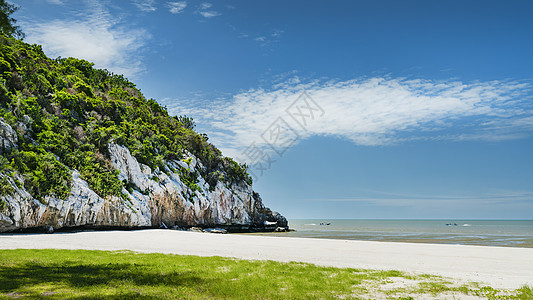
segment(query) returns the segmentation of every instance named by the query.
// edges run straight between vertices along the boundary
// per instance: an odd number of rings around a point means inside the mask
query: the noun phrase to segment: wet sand
[[[476,281],[498,288],[515,289],[527,284],[533,286],[533,248],[519,248],[455,245],[362,241],[280,237],[228,234],[216,234],[162,230],[140,230],[136,231],[92,231],[68,233],[40,234],[0,234],[0,249],[49,249],[126,250],[150,253],[155,252],[188,255],[233,257],[247,259],[306,262],[326,266],[393,270],[440,275],[453,278],[459,281]]]

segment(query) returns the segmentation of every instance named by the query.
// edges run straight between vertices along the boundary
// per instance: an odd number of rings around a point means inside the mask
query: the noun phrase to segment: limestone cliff
[[[124,188],[125,199],[114,196],[103,198],[97,195],[81,177],[77,170],[72,170],[72,181],[71,194],[64,200],[47,196],[44,204],[34,198],[23,188],[17,186],[15,179],[22,181],[22,178],[10,178],[5,176],[2,182],[10,184],[14,192],[0,198],[5,203],[0,215],[0,232],[13,231],[20,229],[36,228],[47,229],[51,226],[55,229],[74,227],[109,228],[118,227],[122,228],[147,227],[189,227],[193,226],[210,227],[224,227],[234,231],[251,230],[272,230],[276,228],[265,226],[266,222],[277,222],[276,227],[284,227],[288,225],[285,218],[265,207],[259,195],[253,191],[251,186],[243,181],[227,185],[220,181],[213,188],[202,177],[198,178],[198,189],[193,190],[181,181],[179,174],[180,169],[199,173],[204,166],[189,152],[187,159],[169,161],[165,163],[165,170],[153,170],[137,161],[126,147],[110,143],[109,150],[113,166],[120,171],[119,178],[131,182],[134,188],[130,192]],[[8,143],[10,138],[3,138],[4,142]]]
[[[172,116],[155,99],[147,99],[134,84],[121,75],[94,68],[91,62],[74,58],[48,58],[39,45],[31,45],[0,33],[0,232],[13,231],[88,227],[97,228],[190,227],[222,227],[232,230],[271,230],[288,225],[286,219],[265,207],[259,195],[252,190],[252,180],[244,165],[224,156],[208,139],[207,135],[196,132],[193,119],[186,116]]]

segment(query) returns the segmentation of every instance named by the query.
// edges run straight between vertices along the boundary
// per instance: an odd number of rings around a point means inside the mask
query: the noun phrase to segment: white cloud
[[[170,2],[168,3],[169,11],[174,14],[177,14],[182,12],[187,6],[187,2],[185,1],[179,1],[175,2]]]
[[[211,8],[213,6],[212,3],[207,3],[205,2],[200,5],[200,9],[205,10]]]
[[[222,15],[219,12],[215,11],[201,11],[198,13],[202,16],[206,18],[210,18]]]
[[[48,3],[56,5],[62,5],[64,4],[62,0],[46,0]]]
[[[457,81],[412,80],[397,78],[372,78],[353,80],[303,83],[295,77],[275,85],[271,90],[255,89],[242,92],[225,101],[220,101],[211,108],[201,109],[168,105],[171,112],[182,114],[185,112],[203,124],[209,124],[208,132],[212,140],[223,149],[226,155],[242,157],[242,150],[253,143],[267,150],[268,145],[261,136],[277,118],[281,117],[296,131],[301,140],[313,136],[332,136],[347,139],[358,145],[388,145],[417,139],[476,140],[501,140],[529,136],[533,131],[533,107],[531,100],[523,98],[530,88],[530,84],[497,81],[465,83]],[[319,117],[318,110],[313,119],[307,117],[307,123],[303,128],[286,111],[304,90],[324,111],[323,116]]]
[[[156,6],[156,1],[154,0],[133,0],[134,3],[136,7],[142,11],[147,12],[152,12],[157,10]]]
[[[283,30],[274,30],[272,33],[265,35],[258,36],[253,39],[254,41],[259,42],[259,43],[262,47],[266,47],[278,42],[279,42],[281,37],[284,32]]]
[[[281,37],[281,35],[285,32],[282,30],[275,30],[271,35],[271,37],[277,38]]]
[[[217,11],[213,11],[213,10],[208,11],[208,9],[212,8],[213,5],[214,4],[205,2],[201,4],[196,12],[197,13],[206,18],[210,18],[214,17],[219,16],[222,14]]]
[[[149,35],[145,30],[127,28],[117,23],[116,18],[110,15],[106,9],[98,2],[91,2],[88,11],[84,12],[85,18],[76,20],[56,20],[45,23],[37,23],[23,24],[25,28],[27,39],[30,43],[35,43],[43,45],[43,49],[49,56],[74,57],[94,62],[96,67],[105,68],[115,73],[124,75],[131,78],[143,70],[142,62],[139,53]]]

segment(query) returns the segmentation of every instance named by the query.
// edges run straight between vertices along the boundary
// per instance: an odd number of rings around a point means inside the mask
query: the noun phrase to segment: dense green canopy
[[[0,152],[0,175],[24,178],[23,182],[17,181],[20,186],[24,186],[34,197],[43,201],[45,196],[50,195],[65,198],[69,195],[72,169],[76,169],[95,192],[104,197],[110,195],[122,196],[123,186],[128,189],[137,188],[129,183],[120,181],[109,159],[108,146],[111,142],[126,146],[138,161],[162,172],[180,172],[181,178],[189,187],[194,188],[199,175],[205,177],[212,187],[220,180],[227,183],[238,180],[252,181],[244,165],[240,165],[231,159],[223,157],[218,149],[207,141],[207,135],[195,133],[193,120],[185,116],[173,117],[153,99],[146,99],[134,85],[121,75],[116,75],[107,71],[93,68],[93,64],[84,60],[72,58],[51,59],[46,57],[39,45],[30,45],[3,33],[0,37],[0,118],[18,132],[18,148]],[[200,159],[205,167],[200,173],[168,169],[163,166],[166,159],[182,159],[186,149]],[[9,193],[8,188],[0,193]],[[23,176],[13,176],[17,173]]]

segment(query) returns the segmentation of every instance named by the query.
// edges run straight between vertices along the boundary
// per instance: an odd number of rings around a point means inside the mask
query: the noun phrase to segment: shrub
[[[7,177],[0,177],[0,196],[4,196],[8,195],[13,194],[15,190],[14,189],[9,181]],[[1,206],[3,202],[0,202],[0,211],[2,210],[1,207]]]
[[[20,151],[14,160],[14,162],[18,169],[23,171],[25,178],[25,188],[37,199],[44,203],[45,196],[51,196],[64,199],[69,195],[72,178],[69,170],[55,158],[52,154],[46,152]]]

